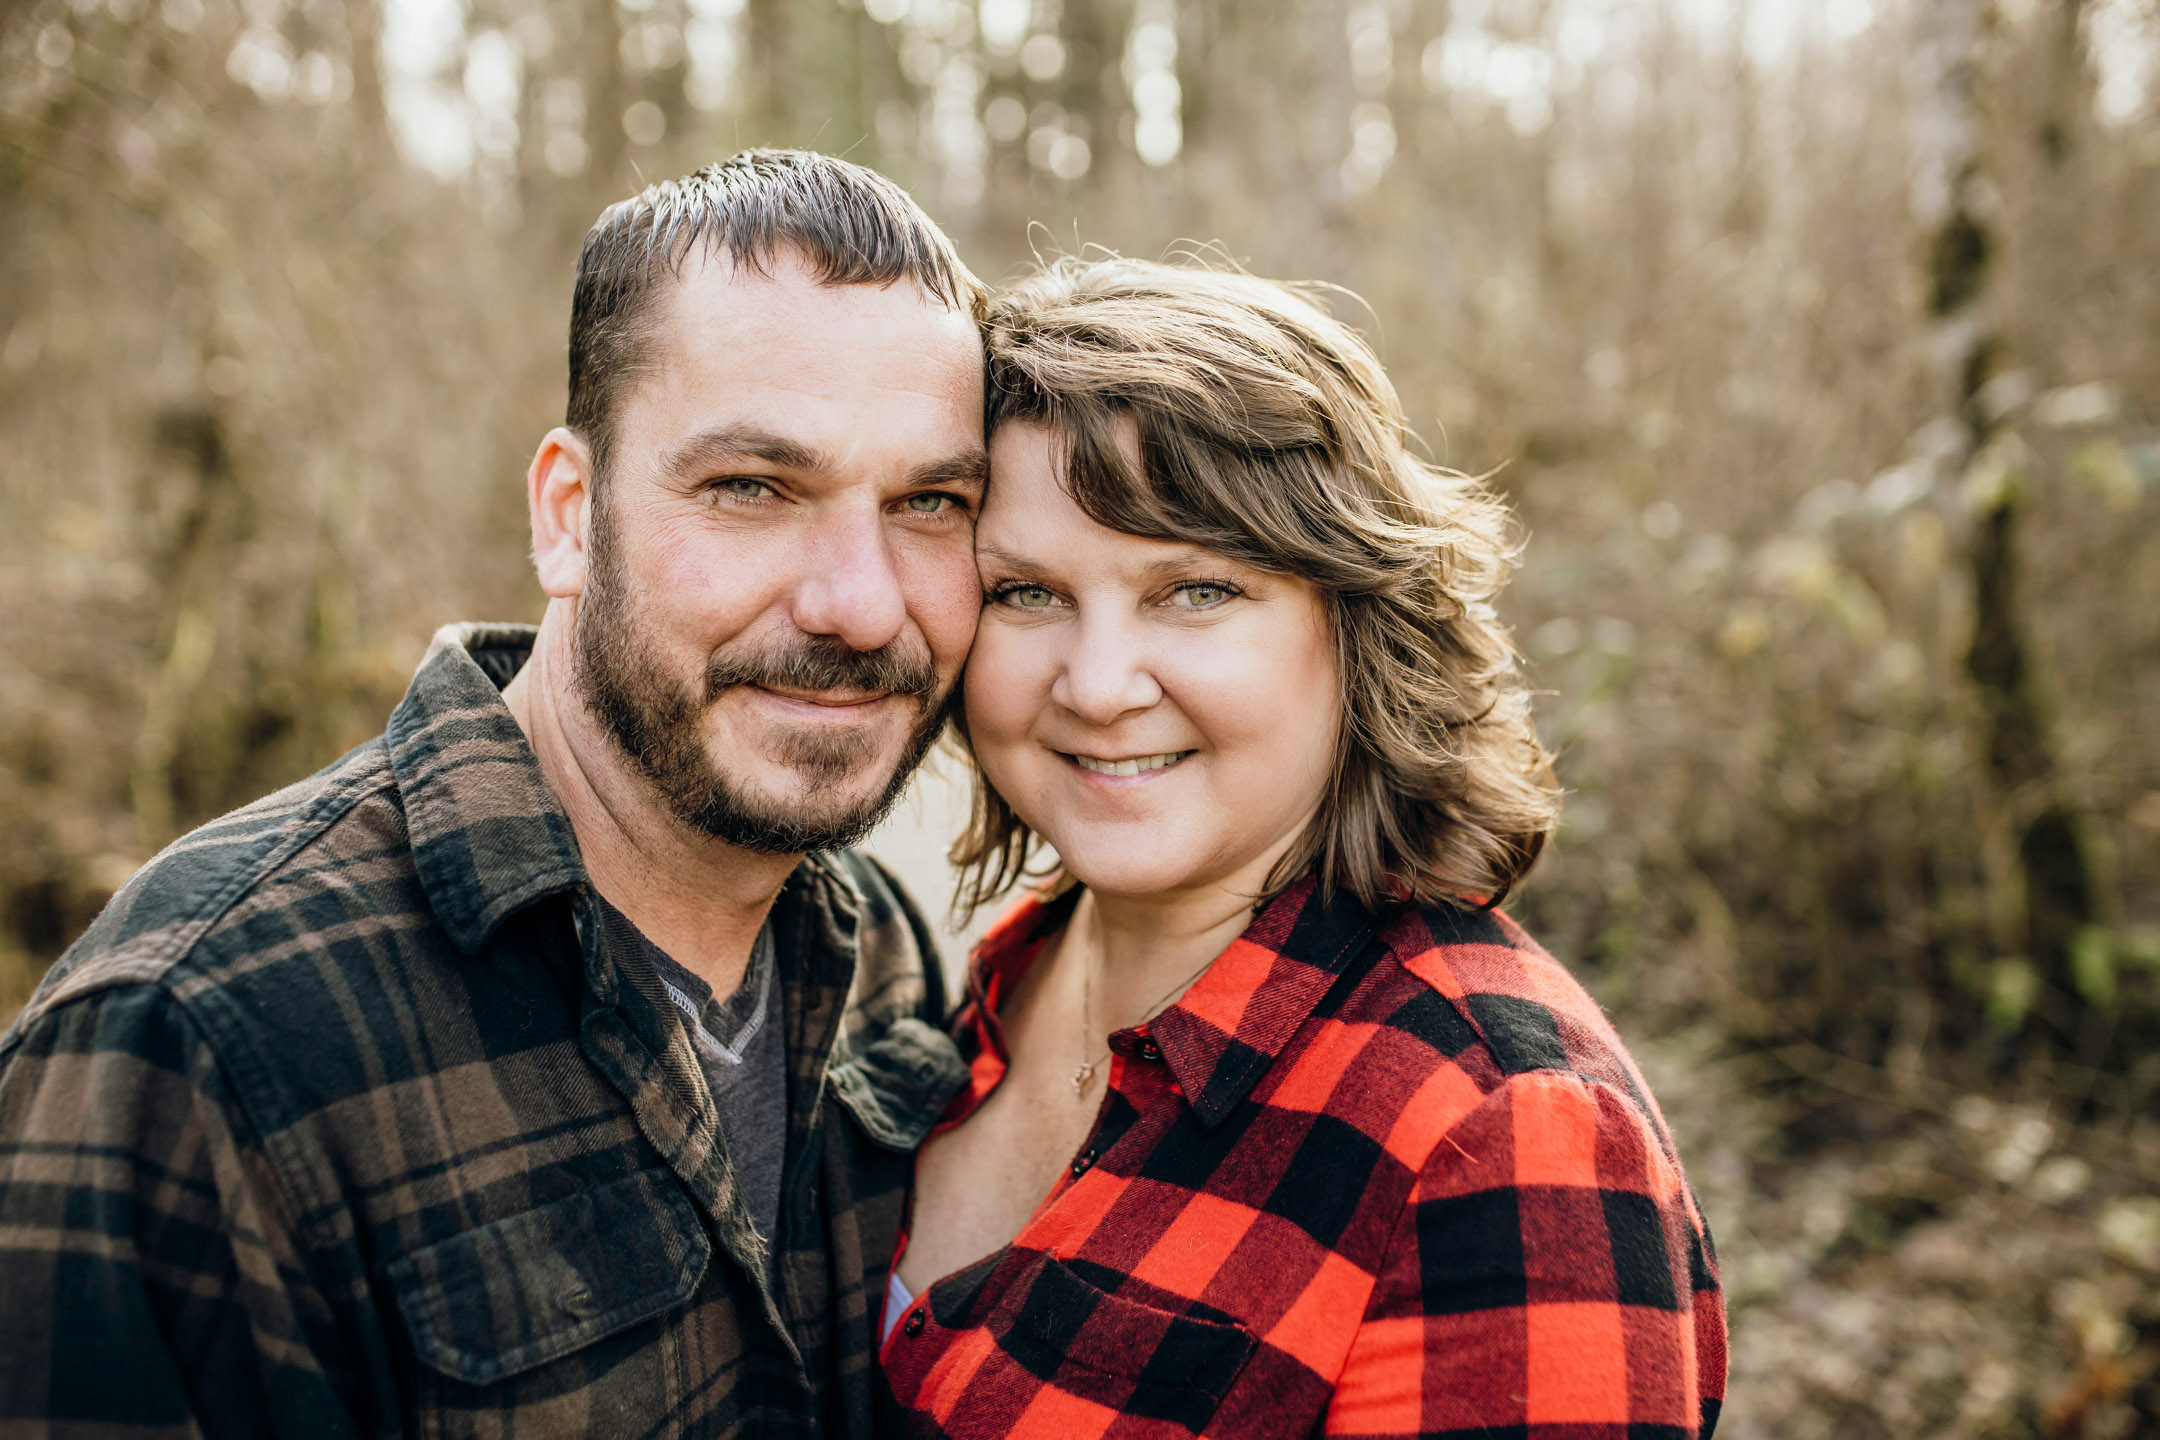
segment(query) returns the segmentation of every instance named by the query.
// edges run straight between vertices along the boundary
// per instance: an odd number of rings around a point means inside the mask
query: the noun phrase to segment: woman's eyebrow
[[[1187,546],[1147,562],[1134,573],[1135,577],[1147,583],[1180,576],[1197,569],[1243,570],[1202,547]],[[977,557],[1007,568],[1024,571],[1039,571],[1046,568],[1045,562],[992,545],[977,544]]]
[[[1231,569],[1230,563],[1202,548],[1195,546],[1180,550],[1151,561],[1142,572],[1151,577],[1168,578],[1197,569],[1217,568],[1223,570]]]
[[[977,547],[978,558],[986,559],[998,565],[1017,570],[1032,570],[1040,568],[1039,563],[1030,557],[1019,555],[995,546],[979,545]]]

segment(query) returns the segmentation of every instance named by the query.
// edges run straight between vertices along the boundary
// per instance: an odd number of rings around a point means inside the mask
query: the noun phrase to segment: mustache
[[[938,678],[930,659],[891,643],[871,651],[858,651],[832,636],[813,636],[781,648],[743,654],[716,656],[708,663],[704,679],[708,704],[728,688],[744,685],[815,691],[844,690],[894,694],[926,702],[937,696]]]

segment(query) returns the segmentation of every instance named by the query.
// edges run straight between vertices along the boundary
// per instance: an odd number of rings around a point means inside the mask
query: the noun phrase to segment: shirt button
[[[1093,1165],[1098,1157],[1097,1152],[1092,1148],[1083,1152],[1073,1160],[1071,1167],[1072,1177],[1077,1180]]]
[[[903,1323],[902,1329],[905,1337],[910,1339],[918,1337],[925,1326],[925,1318],[923,1310],[917,1309],[909,1314]]]
[[[1144,1061],[1151,1063],[1159,1062],[1162,1058],[1162,1053],[1154,1038],[1144,1038],[1140,1043],[1138,1051],[1139,1057]]]

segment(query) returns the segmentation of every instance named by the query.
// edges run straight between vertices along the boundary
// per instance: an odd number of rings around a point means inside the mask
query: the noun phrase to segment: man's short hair
[[[613,427],[627,385],[640,373],[652,338],[654,305],[662,278],[678,278],[685,260],[697,246],[761,275],[777,255],[799,256],[823,284],[888,286],[907,279],[946,304],[981,319],[987,305],[987,289],[962,263],[948,238],[901,188],[872,170],[828,155],[796,150],[750,149],[681,178],[660,182],[604,211],[583,241],[574,289],[569,341],[567,424],[591,448],[597,480],[605,474]]]

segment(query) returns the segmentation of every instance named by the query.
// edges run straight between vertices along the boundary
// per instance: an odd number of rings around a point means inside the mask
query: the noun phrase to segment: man
[[[970,532],[984,477],[978,285],[934,225],[889,181],[823,155],[751,151],[609,209],[587,237],[575,286],[567,424],[543,440],[527,477],[534,555],[549,602],[539,628],[455,626],[441,634],[383,735],[314,777],[184,837],[136,875],[48,977],[0,1046],[0,1434],[253,1436],[867,1434],[873,1335],[912,1150],[963,1076],[941,1029],[942,988],[925,929],[887,874],[845,849],[884,813],[938,730],[980,608]]]

